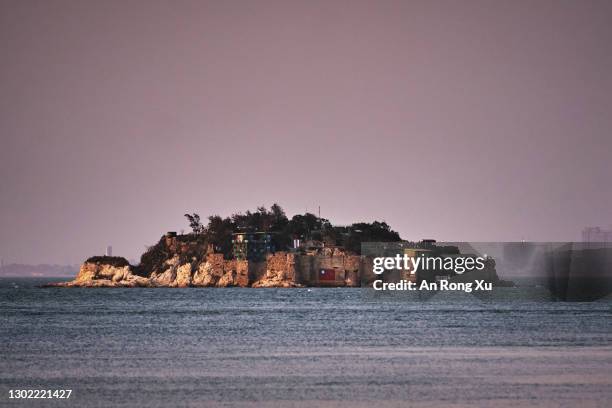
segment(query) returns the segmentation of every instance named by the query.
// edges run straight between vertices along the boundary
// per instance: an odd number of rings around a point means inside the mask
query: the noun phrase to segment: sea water
[[[226,288],[146,289],[38,288],[46,279],[0,279],[0,406],[123,407],[220,406],[260,407],[447,406],[610,406],[612,399],[612,302],[609,298],[587,303],[553,302],[545,289],[528,284],[515,288],[496,288],[485,298],[466,293],[446,293],[424,298],[417,295],[390,296],[363,289],[335,288],[273,289]],[[11,389],[72,389],[70,400],[20,400],[7,398]]]

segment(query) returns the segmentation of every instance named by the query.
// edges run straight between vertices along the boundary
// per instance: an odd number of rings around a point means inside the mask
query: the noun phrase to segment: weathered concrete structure
[[[321,254],[305,254],[281,252],[269,254],[263,262],[249,264],[249,274],[253,287],[265,286],[267,281],[280,281],[299,286],[331,286],[335,287],[346,286],[356,287],[360,285],[361,256],[346,254],[338,250],[331,250],[327,253]],[[321,279],[322,272],[333,271],[332,278]]]

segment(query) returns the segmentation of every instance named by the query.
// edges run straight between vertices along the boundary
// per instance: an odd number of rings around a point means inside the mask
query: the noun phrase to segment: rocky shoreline
[[[256,288],[270,288],[274,287],[287,288],[305,286],[295,282],[283,271],[267,270],[265,276],[249,285],[246,278],[247,268],[241,268],[237,261],[225,261],[216,257],[211,257],[194,268],[192,263],[180,263],[178,255],[165,262],[166,269],[158,272],[153,272],[150,277],[145,277],[135,274],[132,266],[116,266],[104,263],[90,262],[83,263],[75,279],[71,281],[47,284],[43,287],[91,287],[126,288],[143,287],[147,288],[162,287],[178,288],[193,287],[225,287],[248,286]]]

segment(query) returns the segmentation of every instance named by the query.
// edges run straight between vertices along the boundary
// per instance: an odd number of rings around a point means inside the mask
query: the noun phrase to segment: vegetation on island
[[[389,225],[384,222],[375,221],[371,223],[362,222],[353,224],[349,226],[333,226],[329,220],[318,217],[312,213],[298,214],[289,219],[282,208],[277,204],[273,204],[269,210],[262,206],[251,212],[234,214],[230,217],[223,218],[217,215],[209,216],[207,225],[203,224],[199,215],[195,213],[185,215],[192,230],[191,236],[201,237],[225,255],[231,255],[231,241],[232,233],[241,232],[265,232],[271,234],[274,248],[278,250],[285,250],[291,247],[293,239],[320,241],[329,246],[338,246],[359,254],[362,241],[395,242],[401,240],[399,234],[391,229]]]
[[[191,233],[178,235],[177,241],[190,244],[187,251],[180,254],[183,259],[203,259],[209,246],[229,260],[232,256],[232,234],[242,232],[265,232],[270,234],[274,250],[278,251],[287,250],[292,247],[293,239],[299,239],[303,242],[314,241],[323,243],[327,246],[336,246],[357,254],[361,252],[361,243],[370,241],[383,242],[394,242],[401,241],[400,235],[394,231],[385,222],[375,221],[371,223],[364,222],[354,223],[348,226],[335,226],[327,219],[318,217],[311,213],[298,214],[289,219],[280,205],[274,204],[268,209],[262,206],[253,211],[248,210],[244,213],[236,213],[228,217],[213,215],[204,220],[196,213],[184,214],[191,229]],[[140,264],[136,269],[136,273],[146,276],[153,270],[160,269],[164,262],[172,256],[165,244],[165,236],[156,244],[150,247],[141,257]]]
[[[130,265],[127,259],[123,257],[113,256],[92,256],[84,262],[89,263],[103,264],[110,265],[116,267],[122,267]]]

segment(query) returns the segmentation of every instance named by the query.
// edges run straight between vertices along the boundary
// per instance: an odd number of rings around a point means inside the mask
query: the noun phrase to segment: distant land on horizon
[[[79,271],[79,265],[68,265],[46,264],[31,265],[27,264],[19,264],[14,263],[10,264],[4,265],[0,268],[0,277],[73,277]]]

